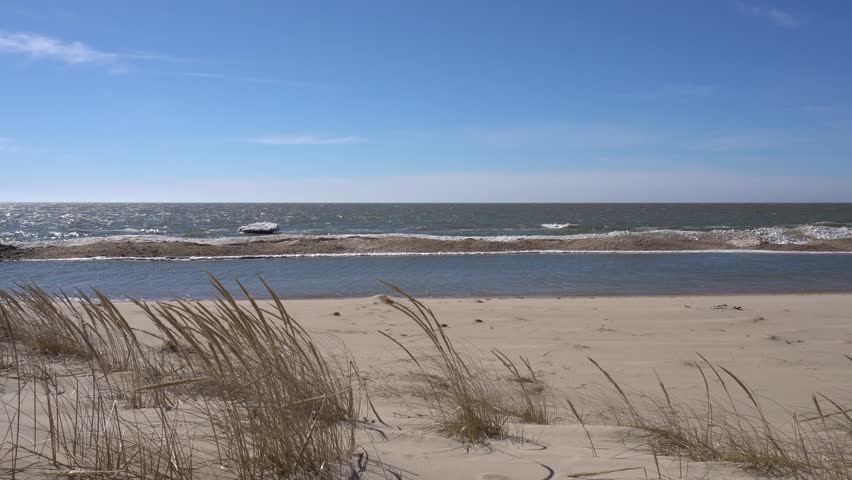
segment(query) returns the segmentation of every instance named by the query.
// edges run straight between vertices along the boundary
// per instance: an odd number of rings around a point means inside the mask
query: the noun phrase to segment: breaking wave
[[[690,240],[722,241],[734,246],[748,247],[764,243],[778,245],[804,245],[818,241],[852,239],[852,228],[844,226],[805,225],[796,227],[769,227],[749,229],[684,230],[664,229],[633,231],[623,230],[600,233],[581,233],[562,235],[504,235],[482,236],[414,234],[410,233],[336,234],[321,235],[284,233],[260,236],[199,238],[181,237],[152,234],[132,234],[82,238],[72,235],[64,236],[60,239],[28,241],[12,241],[5,244],[21,248],[35,248],[53,246],[69,247],[114,242],[157,243],[188,243],[202,245],[233,245],[278,242],[290,240],[371,239],[417,239],[450,242],[473,240],[492,242],[515,242],[527,240],[571,241],[576,240],[628,237],[659,238],[675,238]],[[574,224],[560,224],[562,229]]]
[[[541,224],[541,227],[545,229],[556,230],[568,228],[578,226],[578,224],[572,223],[561,223],[563,224],[555,223],[549,223],[545,224]]]

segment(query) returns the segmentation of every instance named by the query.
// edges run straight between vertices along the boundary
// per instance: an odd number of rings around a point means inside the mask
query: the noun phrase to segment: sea
[[[483,296],[658,295],[815,292],[852,292],[852,253],[755,252],[746,251],[652,252],[609,252],[513,253],[494,255],[437,254],[423,255],[322,256],[290,258],[197,259],[8,261],[0,262],[0,288],[12,288],[19,283],[36,283],[52,291],[98,288],[113,297],[155,300],[173,298],[210,298],[216,294],[208,282],[208,273],[230,282],[240,280],[263,296],[258,278],[263,278],[284,298],[369,296],[388,291],[383,280],[425,297]],[[739,237],[754,235],[777,243],[852,238],[852,204],[376,204],[210,203],[200,204],[134,203],[1,203],[0,208],[0,244],[24,246],[88,242],[95,240],[205,239],[226,241],[240,236],[239,227],[254,222],[277,222],[281,233],[296,236],[344,236],[351,235],[418,236],[448,239],[474,238],[501,239],[611,235],[626,232],[684,231],[728,232]]]

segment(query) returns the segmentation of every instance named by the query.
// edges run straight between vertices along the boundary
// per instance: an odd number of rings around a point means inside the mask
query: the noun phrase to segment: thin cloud
[[[163,72],[163,74],[170,75],[174,75],[183,77],[230,81],[257,83],[285,83],[289,84],[289,82],[280,82],[277,80],[268,78],[237,75],[228,75],[220,73],[210,72],[180,71],[176,72]]]
[[[113,64],[121,60],[139,60],[143,61],[156,60],[175,60],[171,57],[149,53],[123,53],[102,51],[78,41],[67,42],[56,38],[34,33],[14,33],[0,32],[0,53],[27,55],[35,59],[49,59],[71,64]]]
[[[802,107],[803,111],[814,114],[827,115],[837,115],[842,114],[848,110],[842,106],[838,104],[809,104]]]
[[[495,146],[520,146],[565,145],[580,148],[617,148],[652,144],[660,138],[658,133],[623,125],[593,124],[542,124],[534,125],[488,128],[472,128],[466,129],[467,137],[478,143]]]
[[[636,98],[648,100],[671,99],[706,98],[712,96],[716,93],[716,89],[712,86],[707,85],[689,84],[674,84],[664,86],[656,90],[652,90],[635,95]]]
[[[18,147],[13,140],[7,137],[0,137],[0,152],[10,152],[17,151]]]
[[[117,54],[99,51],[80,42],[66,42],[42,35],[27,33],[16,33],[12,34],[0,33],[0,52],[23,54],[27,54],[35,58],[50,58],[72,64],[88,63],[109,61],[118,58]]]
[[[797,144],[806,143],[810,141],[809,139],[780,133],[745,133],[741,134],[736,134],[719,136],[703,142],[698,145],[699,149],[721,151],[737,151],[760,150],[767,150],[787,147]]]
[[[366,143],[367,139],[362,137],[356,136],[328,137],[313,135],[279,135],[275,136],[264,136],[252,138],[248,142],[265,145],[337,145]]]
[[[741,14],[756,17],[762,18],[777,26],[787,28],[795,28],[801,26],[804,22],[801,18],[789,12],[778,9],[773,7],[767,8],[755,5],[751,5],[741,2],[737,2],[737,8]]]
[[[288,80],[282,80],[274,78],[260,76],[238,75],[207,71],[173,71],[169,70],[159,71],[153,71],[149,69],[144,73],[155,75],[169,77],[177,77],[189,79],[197,79],[201,81],[241,83],[250,83],[262,85],[271,85],[298,88],[306,88],[321,87],[322,85],[316,83]],[[113,73],[127,73],[125,72],[110,72]]]

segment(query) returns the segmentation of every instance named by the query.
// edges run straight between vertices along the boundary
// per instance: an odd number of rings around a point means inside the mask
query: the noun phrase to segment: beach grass
[[[713,363],[699,354],[700,360],[692,363],[697,370],[705,400],[697,404],[679,401],[671,396],[663,381],[658,378],[660,393],[656,395],[645,392],[630,395],[606,369],[593,359],[588,359],[602,374],[615,393],[614,397],[603,402],[605,422],[624,426],[641,433],[644,447],[654,455],[688,459],[699,462],[727,462],[741,466],[760,476],[821,480],[847,480],[852,477],[852,420],[848,413],[850,409],[825,396],[813,395],[814,412],[804,417],[791,412],[789,422],[778,424],[769,421],[755,391],[730,369]],[[722,394],[717,397],[713,388],[720,388]]]
[[[272,306],[263,306],[240,286],[250,306],[241,305],[217,279],[211,279],[221,296],[211,305],[186,301],[151,304],[137,302],[157,328],[157,332],[140,332],[130,327],[113,303],[103,295],[52,296],[31,285],[0,294],[0,317],[3,333],[4,367],[17,378],[13,400],[2,405],[7,422],[0,462],[4,479],[31,475],[35,472],[74,478],[138,478],[177,479],[207,477],[246,479],[297,477],[338,478],[350,477],[355,425],[359,409],[359,394],[349,362],[340,365],[314,343],[309,334],[291,317],[271,288]]]
[[[283,302],[265,282],[267,301],[259,301],[237,281],[241,301],[217,279],[210,278],[218,297],[212,301],[134,302],[154,327],[148,332],[133,326],[110,299],[98,292],[52,295],[31,284],[0,292],[0,373],[3,377],[0,434],[0,478],[163,479],[360,478],[368,462],[357,457],[357,430],[368,425],[362,410],[371,405],[356,364],[344,349],[329,352],[289,313]],[[677,400],[661,378],[653,392],[637,392],[623,385],[610,370],[590,357],[588,367],[598,370],[611,393],[597,399],[571,398],[546,384],[527,357],[510,355],[496,348],[480,356],[463,353],[429,306],[391,285],[396,298],[384,296],[380,299],[415,324],[426,348],[417,348],[382,331],[411,361],[422,384],[428,414],[422,421],[427,428],[467,445],[487,443],[507,437],[513,425],[577,423],[582,429],[595,458],[600,454],[589,427],[614,424],[640,436],[631,435],[632,448],[645,449],[659,469],[659,457],[735,464],[759,476],[830,480],[849,479],[852,471],[852,412],[848,401],[814,392],[810,411],[791,413],[787,422],[770,422],[757,392],[732,370],[700,355],[691,365],[702,393],[702,401]]]
[[[442,324],[427,306],[397,287],[390,285],[393,290],[406,300],[407,304],[386,296],[382,297],[383,302],[400,312],[415,323],[428,340],[433,356],[420,356],[388,334],[379,331],[403,350],[415,364],[428,385],[427,397],[438,431],[466,442],[479,442],[505,436],[510,415],[501,406],[500,390],[494,377],[487,373],[460,354]]]

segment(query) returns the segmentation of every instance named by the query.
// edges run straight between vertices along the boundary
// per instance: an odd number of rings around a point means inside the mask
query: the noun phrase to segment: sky
[[[852,2],[844,1],[483,1],[153,1],[137,2],[0,0],[0,201],[575,202],[852,201]]]

